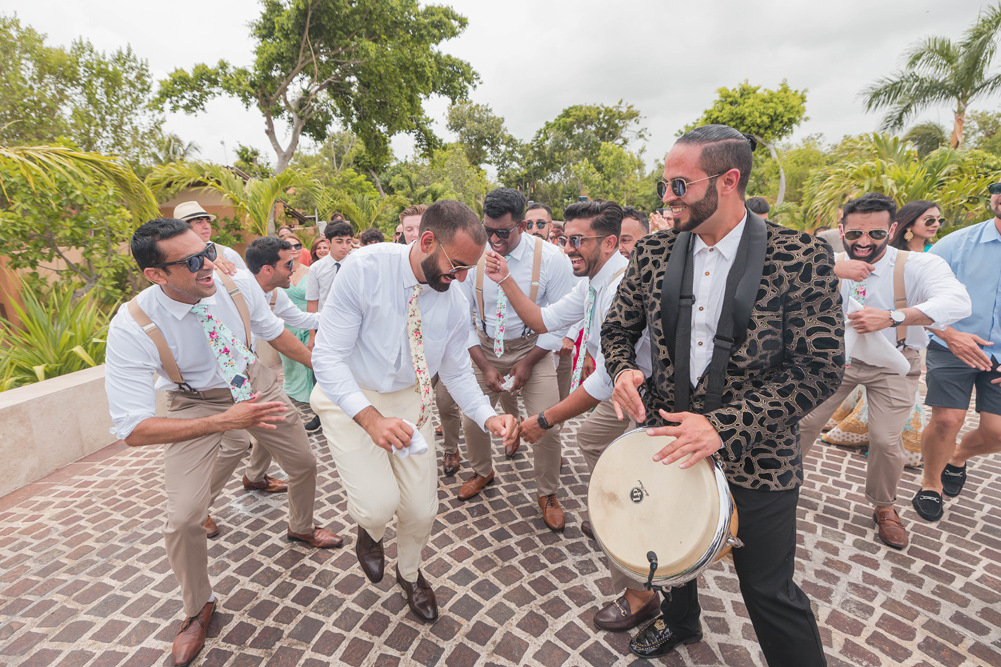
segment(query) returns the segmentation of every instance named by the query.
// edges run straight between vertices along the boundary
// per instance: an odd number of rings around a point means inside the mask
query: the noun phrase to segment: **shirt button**
[[[704,309],[705,308],[700,306],[699,309],[699,311],[703,311]]]
[[[709,248],[709,252],[713,252],[714,250],[714,248]]]
[[[702,346],[704,342],[700,341],[698,342],[698,346]]]
[[[705,276],[709,276],[711,272],[707,271],[705,272]]]

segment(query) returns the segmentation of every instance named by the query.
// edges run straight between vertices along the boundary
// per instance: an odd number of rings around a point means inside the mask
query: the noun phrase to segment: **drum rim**
[[[708,549],[697,561],[684,570],[672,575],[654,576],[652,581],[662,586],[674,587],[682,585],[694,579],[717,559],[718,555],[730,541],[731,520],[734,509],[734,502],[729,490],[728,482],[717,459],[712,456],[701,459],[697,464],[708,464],[713,471],[719,497],[719,514],[716,525],[716,531]],[[645,583],[649,580],[649,576],[638,575],[630,566],[623,563],[608,550],[592,527],[595,540],[602,552],[618,567],[621,572],[634,581]],[[637,432],[646,432],[650,427],[641,427],[626,432],[611,442],[609,446],[615,442]],[[588,498],[590,494],[591,477],[588,481]]]

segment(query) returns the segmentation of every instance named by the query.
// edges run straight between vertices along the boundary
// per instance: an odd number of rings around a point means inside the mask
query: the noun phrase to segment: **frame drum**
[[[654,552],[658,564],[652,582],[662,586],[678,586],[695,578],[706,568],[741,543],[737,538],[737,514],[725,477],[715,460],[710,456],[689,469],[681,469],[678,462],[668,465],[652,461],[652,455],[675,439],[667,436],[653,437],[646,435],[646,428],[629,432],[613,441],[600,456],[590,477],[587,502],[593,534],[603,552],[629,577],[645,583],[649,580],[651,565],[647,553]]]

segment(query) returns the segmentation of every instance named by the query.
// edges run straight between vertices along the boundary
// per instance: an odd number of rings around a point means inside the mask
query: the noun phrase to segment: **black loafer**
[[[944,468],[941,478],[943,486],[943,493],[948,496],[955,497],[959,495],[964,487],[967,477],[966,465],[959,467],[948,464]]]
[[[928,521],[938,521],[944,514],[942,497],[938,492],[921,489],[916,495],[912,501],[913,507],[922,518]]]
[[[320,418],[318,416],[314,416],[312,419],[304,424],[304,427],[307,432],[312,432],[318,430],[321,426]]]
[[[690,644],[703,640],[701,628],[693,632],[680,629],[673,629],[666,624],[661,615],[640,627],[638,634],[630,642],[630,650],[639,657],[648,659],[663,656],[667,654],[680,644]]]

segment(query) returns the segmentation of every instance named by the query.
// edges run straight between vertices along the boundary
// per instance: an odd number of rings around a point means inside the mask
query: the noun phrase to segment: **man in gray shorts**
[[[932,416],[922,435],[922,452],[924,460],[924,475],[921,489],[911,502],[919,515],[928,521],[936,521],[943,516],[942,494],[953,497],[958,496],[966,480],[968,459],[1001,451],[1001,183],[989,185],[990,205],[994,218],[949,234],[929,250],[946,260],[971,297],[973,308],[971,315],[940,332],[936,330],[927,352],[927,392],[925,403],[932,408]],[[980,420],[978,428],[966,434],[957,448],[955,439],[964,423],[974,386],[976,389],[976,407]]]

